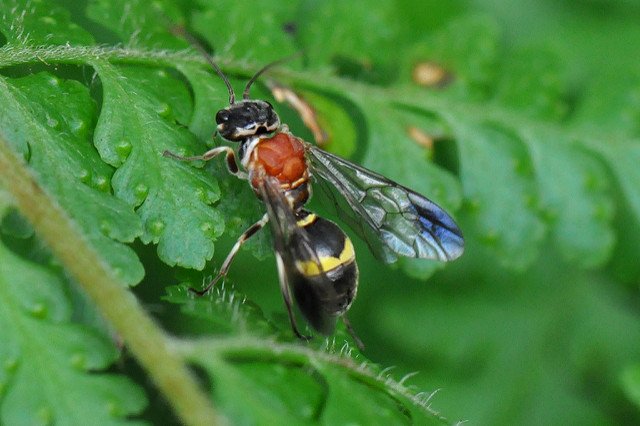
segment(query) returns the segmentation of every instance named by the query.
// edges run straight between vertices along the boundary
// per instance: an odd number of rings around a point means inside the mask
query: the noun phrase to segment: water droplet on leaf
[[[135,188],[135,193],[134,191],[136,198],[139,202],[142,202],[147,197],[149,188],[148,187],[148,186],[142,183],[139,183]]]
[[[57,24],[57,20],[49,16],[44,16],[39,18],[39,21],[44,24],[53,26]]]
[[[94,179],[94,183],[96,188],[102,191],[106,192],[110,189],[110,185],[109,180],[107,177],[103,176],[96,176]]]
[[[132,144],[127,141],[122,141],[116,145],[116,150],[117,154],[121,157],[122,160],[124,160],[128,157],[131,152],[132,148]]]
[[[161,235],[165,227],[165,223],[164,222],[160,220],[155,220],[150,226],[150,231],[153,235],[157,236]]]
[[[60,122],[56,119],[52,117],[48,116],[47,117],[47,125],[52,128],[55,129],[59,129],[60,127]]]
[[[111,232],[111,227],[109,223],[105,220],[104,220],[100,222],[100,230],[104,235],[109,236]]]
[[[74,119],[70,121],[70,128],[73,134],[78,135],[76,136],[81,136],[85,134],[87,130],[87,124],[85,120],[79,119]]]
[[[81,169],[77,175],[79,180],[84,183],[89,183],[91,179],[91,173],[86,169]]]
[[[30,307],[29,311],[33,317],[40,318],[40,319],[45,318],[47,313],[47,309],[45,305],[41,303],[37,303]]]
[[[162,103],[156,108],[156,112],[162,117],[166,117],[170,115],[171,113],[171,107],[166,103]]]

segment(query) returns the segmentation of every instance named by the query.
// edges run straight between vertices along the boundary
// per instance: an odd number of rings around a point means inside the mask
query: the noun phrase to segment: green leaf
[[[522,140],[517,135],[488,123],[474,123],[470,120],[460,123],[451,123],[459,144],[463,190],[474,232],[478,233],[477,238],[496,254],[499,263],[519,269],[524,269],[536,259],[544,233],[544,226],[538,215],[536,202],[537,194],[531,161]],[[509,205],[509,209],[503,209],[504,205]],[[509,183],[503,185],[497,184],[501,182]]]
[[[640,239],[640,162],[637,46],[640,42],[640,9],[628,2],[608,2],[606,14],[589,2],[472,3],[459,1],[293,2],[118,1],[92,0],[81,5],[49,0],[11,1],[0,3],[2,42],[0,49],[0,134],[29,164],[42,186],[73,219],[101,258],[92,265],[109,264],[131,283],[140,280],[143,271],[133,251],[145,261],[147,285],[134,289],[175,338],[167,338],[165,358],[180,357],[168,371],[179,371],[181,359],[195,363],[216,407],[232,422],[429,424],[441,418],[425,408],[432,403],[448,418],[487,424],[637,423],[634,374],[639,352],[637,294],[637,249]],[[274,261],[261,262],[241,251],[230,270],[226,286],[200,299],[186,292],[185,286],[201,286],[217,269],[239,234],[265,211],[247,184],[227,175],[222,158],[205,166],[162,158],[165,148],[180,154],[201,154],[214,144],[215,112],[227,104],[226,87],[202,56],[169,31],[178,23],[215,50],[216,60],[238,89],[262,66],[302,49],[301,59],[280,64],[259,77],[251,96],[273,100],[264,90],[276,83],[301,93],[332,140],[326,148],[415,189],[443,205],[460,223],[467,243],[463,258],[446,265],[411,259],[398,262],[405,275],[373,260],[364,247],[358,253],[361,286],[348,317],[368,347],[364,355],[347,346],[339,357],[334,348],[349,338],[341,324],[334,336],[305,343],[295,341],[282,303]],[[4,202],[1,241],[25,258],[51,262],[29,230]],[[433,402],[387,377],[378,367],[362,367],[370,358],[401,372],[422,371],[412,382],[425,389],[442,389]],[[415,66],[426,63],[443,69],[445,79],[423,87],[414,78]],[[297,112],[275,107],[296,135],[311,137]],[[1,299],[2,308],[47,293],[31,278],[20,298]],[[248,243],[263,257],[272,257],[268,231]],[[163,334],[154,324],[145,328],[134,322],[117,331],[138,331],[138,340],[127,342],[133,353],[142,330]],[[144,419],[164,418],[168,409],[157,402],[145,412]],[[163,297],[157,290],[169,286],[174,274],[186,282]],[[72,337],[94,345],[95,335],[84,327]],[[163,360],[139,361],[145,371],[159,371]],[[193,389],[181,398],[210,408]],[[166,386],[149,400],[176,400]],[[75,398],[80,413],[94,401],[83,394]],[[20,393],[21,405],[37,406],[41,399]],[[124,246],[138,237],[159,247]],[[222,234],[224,221],[226,232],[213,259],[213,240]],[[118,364],[112,368],[132,377],[142,375]],[[74,314],[91,302],[72,301]],[[4,389],[22,392],[13,379]],[[206,269],[204,274],[167,265]],[[7,335],[17,335],[14,321],[9,323]]]
[[[356,364],[345,355],[331,354],[319,354],[299,346],[260,341],[247,336],[239,339],[219,339],[183,345],[181,349],[188,357],[206,370],[211,375],[213,398],[240,424],[283,422],[298,424],[378,424],[442,424],[445,420],[428,408],[421,396],[415,394],[374,367]],[[248,400],[243,397],[249,390],[253,396]]]
[[[70,13],[65,7],[47,2],[23,0],[5,0],[0,5],[0,12],[3,16],[0,20],[0,30],[10,44],[27,44],[32,45],[45,44],[49,45],[92,44],[94,40],[91,34],[70,20]]]
[[[559,57],[551,52],[532,48],[508,57],[507,62],[501,71],[501,77],[497,84],[496,98],[507,106],[512,106],[542,119],[555,120],[565,117],[569,108],[568,102],[564,98],[566,89]]]
[[[170,32],[171,26],[185,24],[179,6],[170,1],[158,0],[151,3],[143,0],[90,0],[86,12],[88,18],[114,32],[118,36],[119,40],[129,46],[138,47],[183,48],[187,45],[185,41],[178,38]]]
[[[426,62],[435,63],[452,76],[453,81],[448,91],[454,96],[459,96],[463,98],[484,99],[488,96],[495,79],[499,50],[499,35],[500,31],[494,19],[487,16],[471,15],[455,19],[447,23],[444,27],[412,45],[403,59],[404,70],[402,74],[404,81],[412,81],[412,70],[417,63]]]
[[[640,156],[640,144],[637,139],[627,140],[612,139],[608,145],[604,146],[596,140],[589,140],[588,146],[607,160],[607,163],[615,176],[630,207],[633,211],[637,221],[640,221],[640,192],[637,185],[640,181],[640,171],[637,166]]]
[[[246,362],[240,361],[231,365],[208,363],[213,381],[213,397],[238,424],[256,424],[264,422],[266,424],[312,424],[318,417],[322,407],[324,384],[313,377],[304,366],[283,365],[253,360]],[[249,390],[253,390],[250,398],[240,397]],[[288,383],[291,387],[282,387],[280,383]]]
[[[187,106],[185,87],[161,69],[149,76],[146,69],[134,67],[117,67],[97,60],[94,64],[102,81],[104,101],[100,117],[96,126],[95,143],[105,161],[119,168],[112,178],[115,194],[135,207],[145,226],[141,241],[158,243],[158,256],[168,264],[201,269],[214,253],[212,239],[220,235],[224,225],[218,212],[210,206],[219,198],[219,190],[214,181],[201,170],[195,168],[190,164],[163,157],[165,149],[180,154],[194,154],[204,152],[204,147],[198,144],[193,135],[177,125],[173,105]],[[122,108],[125,104],[130,109],[128,114],[123,114]],[[159,97],[160,91],[171,95]]]
[[[198,10],[193,13],[193,28],[209,42],[217,54],[222,54],[236,58],[258,60],[259,64],[281,59],[295,52],[295,48],[291,37],[286,31],[286,25],[292,20],[296,2],[280,2],[272,0],[263,0],[248,2],[222,2],[214,3],[202,0],[197,0]],[[210,25],[213,21],[217,25]]]
[[[541,203],[552,220],[552,232],[561,252],[567,260],[575,261],[587,268],[604,264],[611,254],[615,240],[615,235],[611,225],[613,218],[613,201],[610,196],[609,185],[609,178],[601,163],[589,152],[556,136],[531,132],[528,145],[535,163],[536,175],[542,196]]]
[[[454,270],[440,287],[403,286],[404,292],[411,292],[410,299],[397,292],[367,302],[367,309],[361,322],[376,321],[379,333],[368,339],[382,342],[400,358],[406,370],[420,369],[421,373],[412,380],[418,385],[427,388],[446,383],[437,398],[438,406],[452,417],[464,417],[469,410],[474,413],[474,421],[483,424],[537,424],[538,420],[529,417],[530,404],[546,404],[546,409],[539,411],[548,424],[617,422],[625,416],[607,412],[618,384],[604,378],[618,375],[632,353],[637,353],[639,333],[635,325],[638,320],[637,312],[619,309],[622,294],[612,295],[610,289],[614,283],[590,273],[581,273],[573,269],[562,270],[555,262],[556,253],[549,253],[525,275],[501,277],[499,271],[487,271],[463,283],[456,283],[468,270]],[[489,393],[480,399],[474,399],[478,389],[484,389]],[[471,405],[463,409],[457,407],[460,400],[468,401]],[[498,411],[491,409],[507,400],[511,402]],[[595,401],[586,396],[593,393],[601,396]],[[381,320],[386,318],[398,318],[396,322]],[[390,361],[389,355],[382,355],[386,363]],[[424,359],[434,360],[425,365]]]
[[[188,126],[190,131],[207,144],[211,144],[213,136],[216,130],[215,115],[217,111],[225,106],[228,102],[228,94],[224,85],[220,78],[216,74],[212,74],[212,70],[208,71],[199,66],[186,63],[180,63],[176,65],[178,70],[184,74],[191,86],[193,93],[193,112],[188,122]]]
[[[621,379],[624,390],[627,396],[636,406],[640,407],[640,366],[636,365],[632,365],[634,366],[627,367],[623,373]]]
[[[0,421],[4,424],[58,424],[63,425],[86,424],[124,424],[126,417],[140,413],[146,405],[146,398],[140,389],[126,377],[109,374],[98,374],[95,370],[102,370],[108,367],[118,355],[109,339],[93,330],[71,322],[72,307],[66,295],[66,289],[59,277],[43,267],[21,259],[0,244],[0,323],[3,330],[3,343],[0,347],[0,363],[4,366],[0,371]]]
[[[577,106],[577,110],[572,118],[571,125],[585,132],[592,132],[607,140],[613,136],[636,137],[640,136],[640,127],[638,123],[640,119],[640,72],[634,70],[612,78],[607,75],[602,76],[586,89],[583,101]],[[607,129],[607,133],[601,134],[603,129]]]
[[[299,13],[299,39],[307,54],[309,63],[317,67],[332,63],[335,66],[348,65],[351,60],[361,69],[369,71],[378,63],[389,63],[396,59],[392,46],[401,24],[394,1],[378,0],[371,2],[357,2],[347,3],[335,0],[321,2],[305,1],[301,2],[301,9]],[[381,52],[389,56],[381,58]],[[377,13],[369,13],[373,9]],[[326,31],[329,26],[332,31]]]
[[[140,221],[129,206],[109,194],[112,169],[102,162],[89,141],[90,130],[95,124],[95,106],[89,95],[87,88],[74,80],[62,80],[45,72],[16,79],[0,79],[0,124],[5,134],[14,144],[14,148],[29,160],[30,166],[39,173],[44,186],[57,197],[58,201],[76,221],[92,244],[102,252],[116,274],[131,285],[140,281],[143,274],[142,266],[134,253],[130,248],[114,241],[130,242],[141,233]],[[63,105],[59,101],[62,97],[66,100]]]
[[[267,337],[277,331],[274,325],[270,323],[258,306],[247,300],[246,296],[238,291],[223,284],[215,287],[204,297],[199,297],[190,291],[191,285],[186,283],[178,286],[167,287],[163,300],[180,306],[180,312],[186,316],[197,319],[200,328],[210,333],[223,335],[232,334],[241,334],[249,332]]]

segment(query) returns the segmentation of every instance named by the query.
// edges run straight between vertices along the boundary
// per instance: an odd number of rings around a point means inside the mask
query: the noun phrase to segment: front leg
[[[192,156],[186,157],[178,155],[167,150],[162,153],[164,157],[172,158],[183,161],[207,161],[212,159],[222,153],[226,153],[226,163],[228,171],[235,176],[241,179],[247,180],[247,174],[239,170],[239,169],[233,149],[227,146],[220,146],[210,150],[199,156]]]

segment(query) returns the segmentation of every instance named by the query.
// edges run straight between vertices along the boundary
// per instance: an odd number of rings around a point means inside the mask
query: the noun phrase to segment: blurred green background
[[[303,58],[277,68],[253,88],[252,96],[269,98],[295,133],[313,141],[313,136],[290,106],[275,104],[265,83],[277,81],[302,94],[319,113],[319,122],[331,136],[327,149],[385,174],[439,202],[455,216],[467,239],[463,258],[447,265],[403,260],[394,266],[382,265],[354,235],[361,276],[358,296],[350,312],[351,321],[367,347],[364,357],[384,367],[392,366],[395,378],[418,372],[404,383],[424,392],[436,391],[430,405],[450,420],[468,420],[470,424],[640,424],[640,255],[640,3],[633,1],[358,1],[271,1],[241,2],[193,0],[165,1],[66,1],[48,2],[89,34],[89,43],[173,50],[188,46],[168,33],[165,19],[182,23],[214,51],[237,88],[260,66],[300,50]],[[227,176],[220,163],[209,165],[222,191],[217,207],[227,225],[203,274],[171,268],[159,260],[156,245],[132,244],[145,266],[146,278],[134,291],[168,329],[180,335],[207,334],[209,322],[187,321],[161,298],[165,287],[179,279],[198,284],[220,264],[242,229],[262,213],[249,189]],[[288,327],[267,235],[261,237],[238,255],[227,280],[287,333]],[[183,117],[205,111],[195,106],[176,108],[175,122],[197,135],[196,149],[210,143],[214,111],[226,104],[223,82],[206,80],[215,96],[198,123]],[[90,66],[80,71],[43,65],[2,69],[4,77],[18,78],[43,69],[89,86],[97,105],[101,100]],[[445,72],[446,78],[434,85],[418,85],[412,74],[418,64],[430,64]],[[407,132],[413,126],[435,141],[432,149],[417,145]],[[333,211],[315,200],[310,204],[325,216],[335,218]],[[155,87],[155,96],[170,98],[174,93]],[[2,34],[11,43],[10,25],[5,20]],[[124,371],[140,376],[135,366],[123,366]],[[64,33],[50,42],[64,44]],[[201,90],[190,85],[189,95]]]

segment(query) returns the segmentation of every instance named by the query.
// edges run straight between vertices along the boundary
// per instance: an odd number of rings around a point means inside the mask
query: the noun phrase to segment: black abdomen
[[[350,240],[338,226],[331,221],[318,217],[314,214],[303,211],[299,215],[298,226],[303,226],[309,238],[307,243],[311,245],[311,250],[301,251],[300,257],[296,262],[295,271],[290,278],[294,296],[302,313],[315,330],[326,335],[331,334],[334,330],[338,317],[346,312],[356,296],[358,280],[358,271],[353,246]],[[311,259],[308,252],[315,252],[316,259]]]

